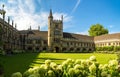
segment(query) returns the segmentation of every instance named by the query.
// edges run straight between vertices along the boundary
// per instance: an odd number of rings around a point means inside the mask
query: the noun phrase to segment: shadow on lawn
[[[20,54],[6,55],[7,56],[0,55],[0,58],[2,62],[2,64],[4,68],[4,77],[11,77],[12,73],[17,72],[21,72],[22,73],[29,69],[29,65],[35,60],[39,53],[22,53],[24,54]]]
[[[11,77],[12,74],[16,72],[20,72],[23,73],[31,67],[36,66],[34,65],[39,65],[44,64],[44,61],[48,59],[52,60],[54,62],[55,61],[59,62],[60,61],[66,60],[64,59],[54,58],[46,57],[39,55],[42,53],[21,53],[23,54],[19,54],[7,55],[6,56],[0,55],[0,59],[2,62],[3,67],[4,65],[4,77]]]
[[[58,61],[62,61],[66,59],[62,59],[54,58],[46,57],[44,58],[37,58],[32,62],[30,66],[31,68],[35,66],[35,65],[39,65],[38,66],[42,64],[44,64],[45,60],[49,60],[48,59],[53,61],[53,62],[57,60]]]
[[[66,59],[54,58],[46,57],[44,58],[36,58],[38,59],[49,60],[47,59],[52,60],[64,60]]]

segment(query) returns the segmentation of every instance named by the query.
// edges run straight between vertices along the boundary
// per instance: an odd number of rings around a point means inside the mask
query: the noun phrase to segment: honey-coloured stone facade
[[[10,21],[9,17],[7,22],[3,19],[0,18],[0,39],[1,41],[0,48],[7,51],[7,52],[11,52],[13,50],[22,50],[35,51],[40,52],[40,51],[57,52],[81,52],[86,51],[91,52],[95,50],[95,47],[113,46],[120,46],[120,33],[110,34],[103,35],[94,37],[91,36],[78,34],[72,33],[63,32],[63,22],[64,20],[62,14],[61,16],[61,20],[53,20],[52,10],[51,9],[48,18],[48,31],[40,31],[39,27],[38,26],[38,30],[35,30],[31,29],[31,27],[27,30],[22,30],[20,31],[16,29],[16,27],[17,25],[14,26],[14,22],[12,20],[12,25],[10,25]]]

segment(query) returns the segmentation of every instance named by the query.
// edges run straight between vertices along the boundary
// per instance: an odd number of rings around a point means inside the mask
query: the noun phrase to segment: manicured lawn
[[[96,56],[98,61],[103,64],[107,63],[108,61],[112,59],[116,59],[117,58],[116,54],[109,54],[93,53],[26,53],[22,54],[17,54],[6,56],[4,56],[0,55],[0,64],[1,62],[4,66],[5,74],[6,77],[10,77],[11,74],[18,71],[22,73],[26,71],[27,69],[31,67],[38,66],[41,64],[43,64],[46,59],[49,59],[59,64],[63,62],[61,61],[63,61],[68,58],[75,59],[86,59],[93,55],[95,55]]]

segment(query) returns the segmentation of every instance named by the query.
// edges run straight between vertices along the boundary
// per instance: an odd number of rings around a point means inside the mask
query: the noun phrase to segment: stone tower
[[[62,50],[62,43],[61,39],[63,38],[63,16],[61,16],[61,20],[53,20],[52,11],[51,9],[49,14],[48,21],[48,47],[50,51],[59,52]]]

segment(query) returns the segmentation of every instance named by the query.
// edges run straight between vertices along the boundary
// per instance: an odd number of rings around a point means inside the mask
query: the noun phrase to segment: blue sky
[[[39,25],[41,28],[41,30],[47,30],[48,27],[47,26],[49,11],[51,9],[52,9],[54,17],[54,19],[60,19],[61,15],[65,16],[64,17],[64,31],[67,32],[77,33],[84,34],[88,34],[88,30],[92,24],[96,24],[99,23],[103,25],[103,26],[109,30],[109,33],[113,33],[120,32],[120,0],[0,0],[0,5],[5,4],[6,16],[6,21],[8,16],[10,16],[11,20],[14,20],[15,23],[17,23],[17,29],[21,30],[24,29],[28,29],[31,25],[33,29],[37,29]]]

